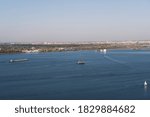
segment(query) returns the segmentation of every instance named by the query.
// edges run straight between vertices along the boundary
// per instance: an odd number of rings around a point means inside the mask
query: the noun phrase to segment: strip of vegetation
[[[53,44],[47,45],[41,44],[37,45],[31,44],[1,44],[0,47],[0,53],[15,53],[32,52],[47,52],[64,51],[69,51],[86,50],[94,50],[105,49],[103,48],[108,49],[116,49],[121,48],[134,49],[138,49],[145,48],[149,47],[149,44],[146,45],[146,44],[133,43],[129,44],[130,43],[125,44],[119,43],[121,44],[117,43],[104,43],[102,44]],[[36,50],[38,51],[35,51]]]

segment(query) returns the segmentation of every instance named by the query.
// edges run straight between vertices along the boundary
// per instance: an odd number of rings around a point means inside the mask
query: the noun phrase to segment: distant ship
[[[9,63],[17,62],[21,62],[28,61],[28,59],[13,59],[15,60],[11,59],[10,58]]]
[[[145,80],[144,85],[145,86],[147,86],[147,82]]]
[[[84,64],[86,63],[82,60],[78,60],[77,63],[78,64]]]
[[[105,55],[107,51],[107,50],[108,49],[100,49],[100,52],[104,53]]]
[[[107,51],[107,49],[104,49],[103,52],[105,55]]]

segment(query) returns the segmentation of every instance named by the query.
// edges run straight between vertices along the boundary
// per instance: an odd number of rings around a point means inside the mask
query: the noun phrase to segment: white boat
[[[79,60],[78,59],[77,64],[85,64],[85,62],[81,60]]]
[[[100,52],[103,52],[103,49],[100,49]]]
[[[145,86],[147,86],[147,82],[145,80],[144,85]]]
[[[104,49],[103,52],[105,55],[107,51],[107,49]]]
[[[21,62],[28,61],[28,59],[13,59],[15,60],[11,59],[9,61],[10,63],[17,62]]]
[[[107,50],[108,49],[100,49],[100,52],[104,54],[106,54]]]

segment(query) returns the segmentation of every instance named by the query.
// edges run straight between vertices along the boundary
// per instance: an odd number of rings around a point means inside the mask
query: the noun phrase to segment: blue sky
[[[150,40],[150,0],[0,0],[0,42],[40,42],[47,41],[51,42],[58,41],[89,41],[122,40]]]

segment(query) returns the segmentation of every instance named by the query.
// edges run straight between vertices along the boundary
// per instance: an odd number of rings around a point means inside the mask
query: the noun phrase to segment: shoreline
[[[3,54],[13,54],[28,53],[32,53],[49,52],[57,52],[72,51],[89,50],[93,50],[110,49],[130,49],[135,50],[146,49],[150,49],[150,45],[148,42],[147,44],[139,43],[141,44],[137,43],[129,43],[125,44],[119,43],[104,43],[102,44],[59,44],[55,45],[57,44],[47,45],[41,45],[25,44],[1,44],[0,47],[0,55]]]

